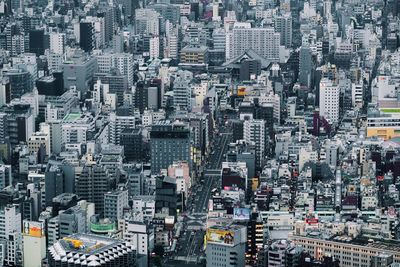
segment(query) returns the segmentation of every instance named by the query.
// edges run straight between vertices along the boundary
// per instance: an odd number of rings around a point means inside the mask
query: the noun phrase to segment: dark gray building
[[[104,209],[104,194],[111,190],[111,183],[107,169],[103,166],[95,164],[88,164],[83,167],[81,175],[76,179],[76,194],[81,198],[90,202],[95,203],[95,210],[97,214],[101,214]]]
[[[121,133],[120,140],[120,144],[125,147],[124,148],[124,155],[126,160],[129,161],[142,160],[143,158],[144,150],[143,152],[144,146],[142,138],[142,130],[139,128],[132,129],[128,128],[129,129],[124,129]]]
[[[177,122],[163,121],[153,125],[150,134],[151,158],[151,170],[153,174],[159,173],[161,169],[165,169],[175,161],[184,161],[191,162],[190,150],[190,131],[187,123]]]

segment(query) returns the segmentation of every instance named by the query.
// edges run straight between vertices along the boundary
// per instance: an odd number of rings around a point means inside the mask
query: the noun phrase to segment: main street
[[[183,232],[178,241],[177,251],[174,258],[177,260],[188,262],[195,262],[203,253],[204,230],[206,221],[206,216],[208,209],[208,205],[211,194],[213,188],[220,187],[221,166],[231,138],[231,133],[222,133],[215,138],[212,152],[209,157],[208,163],[203,175],[202,182],[196,185],[192,189],[192,193],[187,201],[190,203],[191,208],[184,218],[183,225]]]

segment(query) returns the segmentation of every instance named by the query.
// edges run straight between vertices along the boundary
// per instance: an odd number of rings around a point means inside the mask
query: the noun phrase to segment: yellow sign
[[[237,90],[238,93],[237,94],[238,96],[242,96],[246,95],[246,87],[242,86],[240,87],[238,87],[238,92]]]
[[[233,244],[234,242],[234,233],[231,231],[215,229],[208,229],[206,234],[206,238],[207,242],[217,242],[227,244]]]
[[[44,224],[40,222],[28,221],[24,221],[24,225],[23,229],[25,235],[31,236],[34,237],[41,237],[45,236],[44,228]]]

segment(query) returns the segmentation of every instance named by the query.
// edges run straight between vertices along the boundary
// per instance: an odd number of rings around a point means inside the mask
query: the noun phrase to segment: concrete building
[[[289,13],[285,13],[281,15],[275,17],[274,25],[275,31],[280,33],[280,44],[286,47],[286,48],[290,48],[292,45],[292,16],[290,12]]]
[[[255,144],[256,160],[256,166],[257,168],[261,168],[265,159],[266,140],[266,136],[265,129],[266,125],[264,120],[245,120],[243,126],[243,137],[246,142]]]
[[[189,81],[188,81],[182,77],[177,77],[174,82],[173,92],[174,94],[174,98],[173,96],[174,101],[174,105],[175,109],[180,110],[190,110],[191,106],[191,86],[189,85]]]
[[[53,32],[49,34],[50,44],[50,52],[58,55],[62,55],[65,53],[65,49],[66,37],[65,33],[61,33]]]
[[[224,266],[228,267],[239,266],[245,266],[245,249],[247,240],[246,231],[246,227],[233,225],[227,227],[219,226],[213,226],[207,229],[206,236],[206,247],[207,267],[211,267]]]
[[[340,88],[329,80],[323,79],[320,83],[320,94],[319,101],[320,115],[326,119],[332,124],[339,122],[339,113],[340,105],[339,101],[340,93]]]
[[[113,112],[109,114],[109,142],[113,144],[121,145],[121,136],[122,132],[126,129],[131,129],[135,128],[135,117],[133,116],[123,116],[125,115],[119,116],[117,113]]]
[[[115,221],[122,218],[123,216],[123,209],[129,207],[128,202],[128,190],[114,190],[116,191],[111,191],[106,193],[104,196],[104,217]]]
[[[76,88],[77,91],[81,92],[81,97],[83,97],[88,90],[94,74],[97,70],[97,61],[95,57],[87,57],[77,54],[69,58],[62,64],[62,68],[64,80],[64,86],[67,91],[71,88]]]
[[[111,190],[110,180],[108,176],[108,171],[103,166],[97,165],[94,163],[89,163],[84,166],[80,175],[76,180],[76,194],[83,199],[95,204],[96,213],[99,214],[104,212],[104,194]]]
[[[42,260],[46,258],[46,244],[45,225],[43,222],[25,221],[23,223],[23,266],[30,267],[38,267],[42,266]]]
[[[191,162],[190,155],[190,131],[188,126],[186,123],[178,122],[162,121],[152,125],[150,135],[151,157],[151,169],[153,174],[159,173],[161,169],[166,169],[175,161],[184,161]],[[160,153],[160,151],[165,151],[165,153]]]
[[[142,8],[140,9],[136,9],[135,14],[135,26],[136,34],[146,34],[159,35],[160,22],[159,17],[160,19],[160,14],[156,11],[152,9],[146,9]]]
[[[226,59],[228,60],[240,56],[248,50],[251,49],[255,51],[258,55],[266,59],[271,60],[279,60],[279,49],[281,38],[280,33],[275,32],[274,28],[251,28],[250,23],[245,22],[241,23],[235,23],[233,30],[227,34],[227,40],[226,44],[227,46]]]

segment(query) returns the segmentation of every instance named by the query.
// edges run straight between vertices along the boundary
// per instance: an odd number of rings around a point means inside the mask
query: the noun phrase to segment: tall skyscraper
[[[319,100],[320,116],[325,118],[332,123],[337,123],[339,119],[339,106],[340,88],[331,81],[327,79],[323,79],[320,83],[320,95]]]
[[[190,130],[187,123],[179,122],[162,121],[153,125],[151,129],[150,135],[151,157],[151,169],[154,174],[159,173],[161,169],[166,169],[175,161],[184,161],[191,162],[190,151]]]

